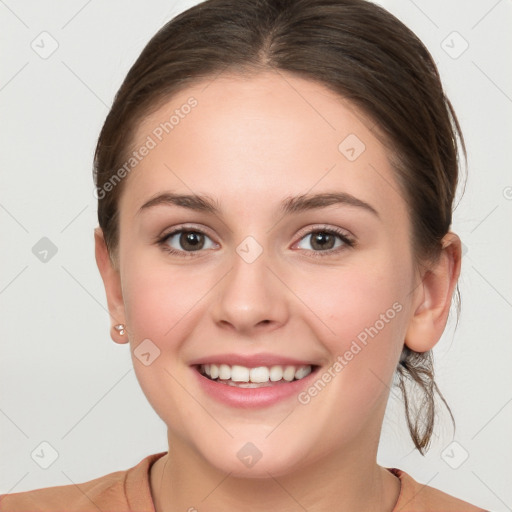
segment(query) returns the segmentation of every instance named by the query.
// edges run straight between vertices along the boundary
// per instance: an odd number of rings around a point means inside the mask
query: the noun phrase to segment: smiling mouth
[[[263,366],[251,368],[238,365],[216,364],[202,364],[196,366],[196,370],[203,376],[212,381],[231,386],[242,388],[256,388],[287,384],[305,378],[318,368],[314,365],[303,365],[299,366],[289,365],[277,365],[269,367]]]

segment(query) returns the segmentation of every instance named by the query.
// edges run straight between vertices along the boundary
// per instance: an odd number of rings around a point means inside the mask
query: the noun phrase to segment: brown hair
[[[112,179],[128,157],[139,123],[173,95],[195,82],[218,75],[224,71],[245,74],[267,70],[284,71],[322,84],[351,102],[376,123],[381,138],[388,147],[399,184],[408,207],[413,228],[412,244],[417,263],[432,261],[439,255],[442,237],[449,231],[452,218],[452,208],[458,177],[458,146],[466,153],[463,139],[455,113],[444,93],[436,66],[429,52],[413,32],[385,9],[364,0],[208,0],[183,12],[160,29],[148,43],[128,73],[115,98],[98,140],[94,164],[95,181],[98,192],[98,217],[113,264],[117,261],[118,233],[118,204],[124,180],[112,187]],[[408,425],[414,444],[422,454],[428,449],[433,428],[435,391],[444,400],[434,381],[431,351],[417,354],[405,347],[396,373],[403,395]],[[413,407],[405,386],[406,379],[424,394],[417,407]]]

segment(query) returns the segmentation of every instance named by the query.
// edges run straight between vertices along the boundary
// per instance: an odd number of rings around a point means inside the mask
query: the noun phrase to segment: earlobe
[[[417,287],[415,309],[406,333],[405,344],[412,350],[418,352],[425,352],[433,348],[440,338],[446,326],[452,300],[453,293],[460,273],[461,259],[461,239],[455,234],[450,232],[443,238],[441,253],[436,263],[429,268],[422,277],[422,283]]]
[[[115,327],[125,323],[125,315],[121,284],[119,271],[113,267],[107,248],[102,230],[99,227],[94,230],[95,244],[95,256],[97,265],[104,284],[111,323],[110,334],[114,342],[122,344],[129,342],[128,337],[124,331],[122,335],[120,330]]]

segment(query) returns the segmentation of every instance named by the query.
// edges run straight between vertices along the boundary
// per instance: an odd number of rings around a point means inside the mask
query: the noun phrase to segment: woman
[[[96,260],[105,286],[114,342],[130,343],[136,375],[148,400],[168,427],[169,451],[148,456],[135,467],[82,483],[2,496],[1,510],[157,510],[275,510],[476,511],[482,509],[417,482],[400,469],[380,467],[376,462],[380,431],[393,377],[397,376],[404,394],[407,418],[414,444],[423,454],[428,447],[434,423],[434,384],[431,351],[443,333],[460,270],[461,242],[449,227],[458,174],[457,147],[465,148],[457,119],[443,91],[434,62],[418,37],[386,11],[364,0],[208,0],[175,17],[152,38],[122,84],[99,137],[95,158],[99,227],[96,231]],[[416,412],[405,385],[406,379],[417,383],[425,404]]]

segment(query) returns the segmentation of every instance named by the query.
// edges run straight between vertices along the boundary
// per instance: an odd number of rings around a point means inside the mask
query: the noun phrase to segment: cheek
[[[187,367],[181,364],[181,348],[197,319],[198,301],[208,289],[208,275],[190,271],[184,266],[171,266],[141,252],[131,259],[125,258],[122,278],[126,320],[131,332],[130,341],[132,359],[136,375],[142,390],[151,405],[165,423],[184,433],[187,429],[187,417],[194,412],[194,403],[181,387],[187,378]],[[137,354],[149,352],[151,361],[148,365],[144,364]],[[172,413],[180,410],[180,414]]]
[[[135,338],[148,338],[172,340],[174,331],[178,329],[179,325],[201,296],[200,290],[208,288],[208,273],[193,272],[192,267],[172,265],[166,265],[161,259],[157,262],[155,258],[148,258],[143,253],[136,258],[125,262],[125,273],[122,277],[123,283],[123,296],[127,321]]]
[[[406,315],[400,313],[405,310],[405,302],[410,289],[408,285],[409,279],[401,269],[407,269],[405,262],[394,263],[381,258],[367,265],[363,264],[335,270],[329,274],[325,272],[311,275],[300,293],[306,297],[304,302],[312,305],[319,318],[323,320],[324,326],[320,339],[327,339],[332,353],[349,348],[351,340],[358,339],[362,344],[369,337],[374,338],[378,334],[390,333],[389,341],[392,341],[393,335],[403,330]]]
[[[332,364],[338,363],[332,370],[334,387],[339,387],[339,396],[348,402],[362,400],[367,404],[377,399],[382,392],[386,392],[395,368],[397,359],[403,345],[407,324],[409,287],[408,263],[381,254],[379,258],[374,258],[372,262],[335,270],[330,274],[320,273],[307,279],[297,293],[317,316],[315,335],[329,351]]]

